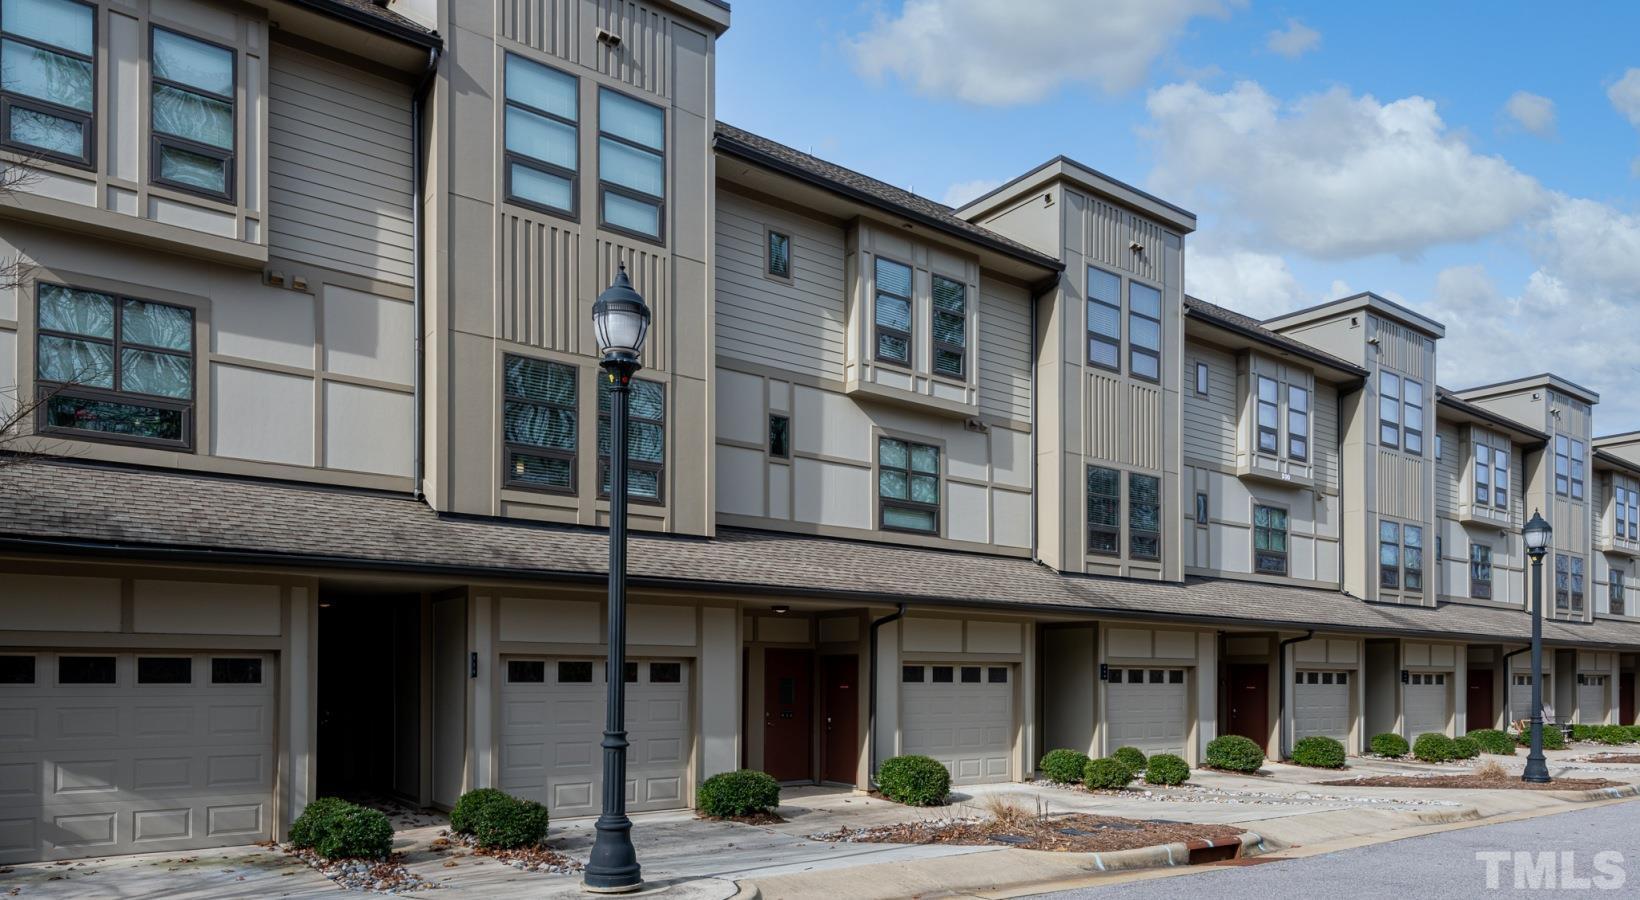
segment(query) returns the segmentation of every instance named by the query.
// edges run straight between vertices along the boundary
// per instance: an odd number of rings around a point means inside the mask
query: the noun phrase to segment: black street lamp
[[[627,475],[627,432],[631,377],[641,368],[640,357],[652,315],[641,296],[632,287],[623,262],[612,285],[598,296],[592,312],[602,366],[610,385],[610,488],[608,622],[606,726],[603,739],[603,807],[595,826],[595,840],[584,872],[583,889],[598,893],[625,893],[641,887],[641,871],[631,837],[632,824],[625,810],[627,736],[624,725],[626,614]]]
[[[1546,783],[1551,781],[1543,751],[1542,734],[1543,725],[1542,714],[1542,564],[1553,531],[1549,524],[1535,509],[1532,519],[1524,526],[1523,535],[1526,551],[1531,558],[1533,579],[1532,586],[1533,601],[1532,620],[1531,664],[1532,672],[1530,724],[1531,729],[1530,750],[1522,777],[1523,782]]]

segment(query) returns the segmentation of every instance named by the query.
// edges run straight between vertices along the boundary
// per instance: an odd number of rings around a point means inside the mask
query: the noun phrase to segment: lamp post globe
[[[641,368],[640,359],[652,315],[642,297],[632,286],[622,263],[611,286],[601,293],[593,306],[593,320],[608,386],[610,403],[608,644],[606,669],[606,725],[601,744],[603,752],[602,810],[595,826],[595,838],[584,873],[583,889],[597,893],[625,893],[642,886],[641,870],[631,838],[632,824],[624,809],[628,742],[624,724],[626,616],[627,473],[627,429],[631,376]]]
[[[1542,737],[1543,722],[1542,715],[1542,562],[1552,537],[1552,527],[1535,509],[1534,513],[1523,529],[1523,540],[1532,564],[1532,622],[1531,667],[1530,750],[1522,777],[1523,781],[1534,783],[1548,783],[1551,779],[1543,752]]]

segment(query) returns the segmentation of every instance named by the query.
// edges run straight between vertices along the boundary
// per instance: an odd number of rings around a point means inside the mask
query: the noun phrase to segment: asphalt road
[[[1508,823],[1457,830],[1306,858],[1235,867],[1205,867],[1190,874],[1042,895],[1063,900],[1078,898],[1258,900],[1297,897],[1351,898],[1543,896],[1640,897],[1640,799],[1623,803]]]

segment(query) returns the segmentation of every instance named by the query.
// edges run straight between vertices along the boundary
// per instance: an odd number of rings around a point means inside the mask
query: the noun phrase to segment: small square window
[[[0,655],[0,684],[35,684],[35,657],[30,655]]]
[[[635,662],[626,662],[623,667],[624,683],[638,683],[638,664]]]
[[[1329,685],[1333,683],[1333,673],[1329,672],[1321,674],[1321,683],[1324,685]]]
[[[508,660],[507,680],[511,683],[545,683],[545,662],[540,660]]]
[[[1109,673],[1109,683],[1123,683],[1123,670],[1119,669],[1112,669]]]
[[[923,666],[904,666],[902,669],[902,682],[907,683],[923,683],[925,679]]]
[[[58,684],[116,684],[116,673],[115,656],[59,656],[58,661]]]
[[[962,683],[981,683],[981,667],[975,666],[965,666],[961,668],[961,679]]]
[[[262,659],[254,658],[212,658],[211,683],[216,684],[260,684],[262,680]]]
[[[999,666],[989,667],[987,671],[987,678],[988,682],[994,684],[1007,683],[1008,679],[1008,671],[1007,667]]]
[[[935,683],[952,683],[954,676],[954,669],[950,666],[934,666],[932,669],[932,681]]]
[[[652,662],[650,666],[650,683],[674,684],[681,683],[681,664],[676,662]]]
[[[592,680],[593,663],[589,661],[558,661],[557,666],[557,681],[561,684],[590,684]]]
[[[1149,675],[1149,682],[1153,684],[1159,684],[1164,683],[1164,670],[1150,670]]]
[[[137,661],[137,680],[139,684],[190,684],[192,680],[192,659],[188,657],[139,657]]]
[[[769,455],[774,458],[789,459],[791,455],[790,440],[790,420],[788,416],[776,414],[770,414],[769,419],[768,448]]]
[[[1338,672],[1336,678],[1336,684],[1343,685],[1348,683],[1348,673],[1342,672]]]
[[[1170,670],[1168,676],[1168,683],[1173,684],[1183,684],[1185,681],[1185,674],[1183,670]]]

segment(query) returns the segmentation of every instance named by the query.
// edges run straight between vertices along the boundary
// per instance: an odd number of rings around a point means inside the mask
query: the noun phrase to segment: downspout
[[[412,497],[423,500],[424,464],[423,406],[424,354],[424,318],[423,299],[424,293],[423,182],[425,167],[423,163],[424,145],[422,133],[424,103],[439,64],[440,50],[437,46],[429,48],[427,65],[413,95],[411,107],[412,124],[412,208],[413,254],[412,295],[414,331],[413,340],[413,427]]]
[[[1031,416],[1030,455],[1031,477],[1030,508],[1030,545],[1033,562],[1040,562],[1038,539],[1039,530],[1038,521],[1038,433],[1040,425],[1039,408],[1039,364],[1040,354],[1033,349],[1031,383]],[[1039,338],[1037,333],[1039,296],[1033,296],[1030,305],[1031,346],[1035,347]]]
[[[870,681],[868,695],[868,737],[870,744],[868,750],[868,786],[875,786],[875,777],[877,766],[878,651],[880,627],[898,620],[904,616],[906,611],[906,603],[902,601],[894,613],[872,621],[869,630],[869,677]]]
[[[1278,646],[1278,700],[1279,736],[1278,753],[1284,753],[1288,745],[1288,726],[1286,681],[1286,648],[1290,645],[1310,640],[1314,637],[1315,629],[1309,629],[1303,637],[1291,638],[1280,642]]]

